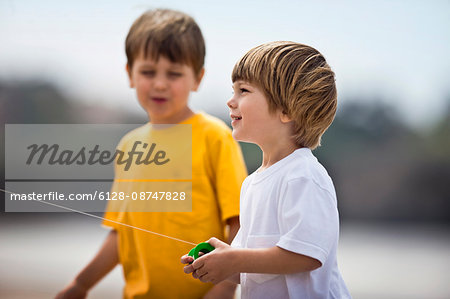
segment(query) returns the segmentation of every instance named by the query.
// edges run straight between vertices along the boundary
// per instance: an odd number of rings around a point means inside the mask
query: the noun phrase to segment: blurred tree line
[[[366,104],[362,101],[354,100],[345,105],[340,106],[335,121],[322,138],[322,146],[315,151],[316,156],[324,164],[334,181],[336,188],[341,216],[343,220],[386,221],[410,221],[450,223],[450,99],[443,117],[430,128],[418,131],[406,125],[393,108],[378,101]],[[68,99],[66,95],[50,84],[38,81],[29,82],[0,82],[0,119],[2,123],[0,155],[1,156],[0,175],[2,182],[1,188],[4,188],[4,123],[146,123],[145,113],[135,115],[93,103],[87,106]],[[253,171],[259,166],[262,156],[257,146],[251,144],[241,143],[249,172]],[[4,201],[4,194],[0,192],[2,208]]]

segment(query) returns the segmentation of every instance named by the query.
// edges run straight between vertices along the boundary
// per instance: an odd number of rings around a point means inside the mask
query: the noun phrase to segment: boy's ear
[[[132,79],[132,75],[131,70],[132,72],[131,68],[127,62],[126,67],[126,71],[128,75],[129,82],[130,88],[134,88],[135,87]]]
[[[280,112],[280,119],[282,123],[287,123],[292,121],[292,119],[284,112]]]
[[[196,79],[196,82],[193,88],[192,87],[192,91],[197,91],[204,76],[205,72],[205,68],[203,67],[199,72]]]

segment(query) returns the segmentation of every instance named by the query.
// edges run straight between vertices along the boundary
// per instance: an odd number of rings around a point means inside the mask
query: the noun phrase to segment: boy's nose
[[[157,90],[163,90],[167,87],[167,83],[165,78],[160,77],[156,77],[158,78],[155,78],[154,83],[154,88]]]
[[[227,101],[227,106],[231,109],[233,109],[237,107],[236,102],[234,99],[234,96]]]

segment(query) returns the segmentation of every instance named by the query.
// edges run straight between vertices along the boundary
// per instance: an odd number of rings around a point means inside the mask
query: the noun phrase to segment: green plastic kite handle
[[[213,246],[206,242],[201,242],[203,243],[200,243],[189,251],[188,255],[193,257],[195,261],[199,256],[200,251],[201,252],[205,254],[206,254],[214,250],[215,249]]]

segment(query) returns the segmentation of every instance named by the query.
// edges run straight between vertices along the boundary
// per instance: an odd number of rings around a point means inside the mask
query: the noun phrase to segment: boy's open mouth
[[[156,102],[158,103],[162,103],[167,101],[167,98],[156,97],[152,97],[151,99]]]
[[[238,120],[242,119],[242,117],[233,115],[230,115],[231,119],[234,120]]]

